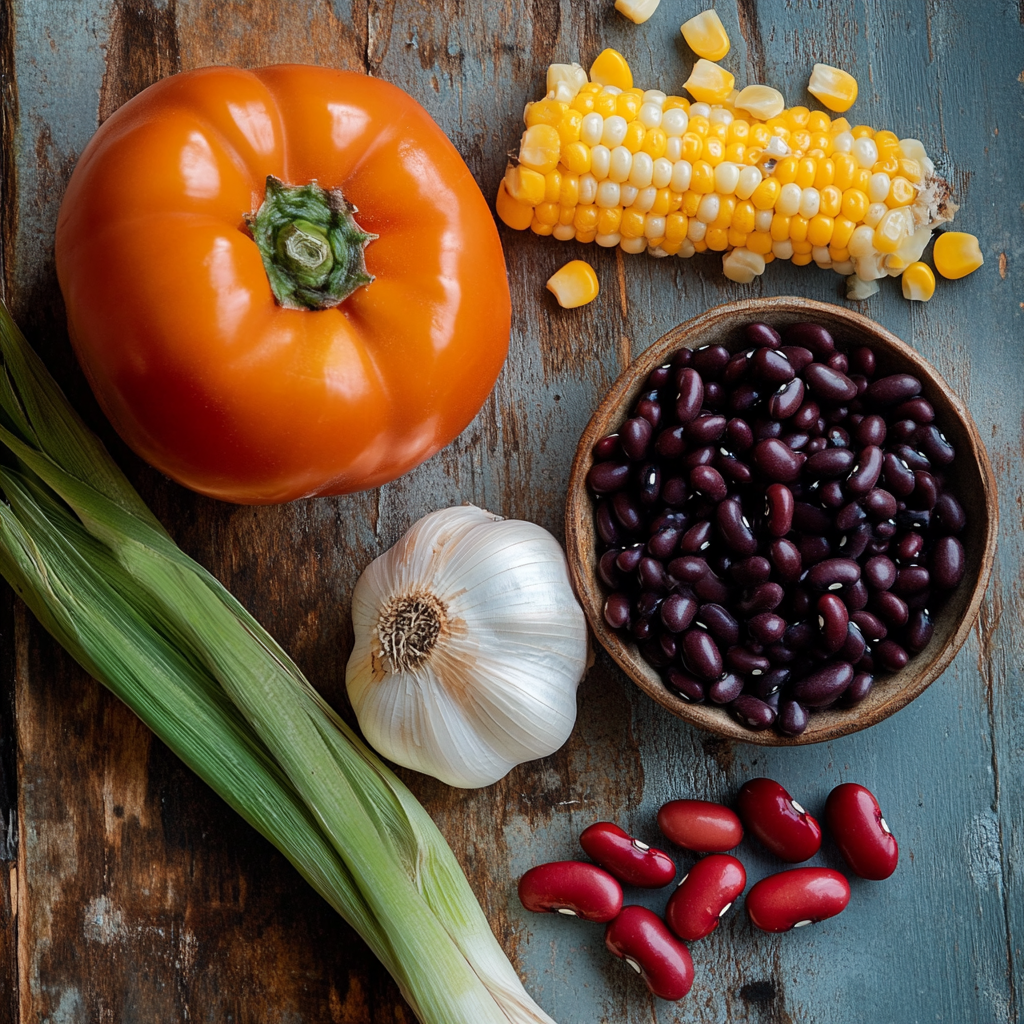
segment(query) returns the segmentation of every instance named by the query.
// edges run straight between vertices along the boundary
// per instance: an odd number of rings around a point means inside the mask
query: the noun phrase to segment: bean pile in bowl
[[[820,306],[830,315],[732,321],[720,341],[666,347],[658,363],[634,375],[622,400],[594,417],[606,430],[581,442],[570,490],[569,545],[574,574],[597,636],[646,690],[679,715],[689,705],[698,723],[764,743],[826,738],[813,724],[821,716],[828,736],[862,728],[912,699],[944,666],[964,638],[953,636],[987,571],[977,539],[990,535],[993,511],[963,490],[972,473],[957,473],[961,462],[985,474],[987,461],[963,435],[974,431],[965,410],[951,416],[951,393],[921,357],[908,361],[878,334],[836,329],[834,307]],[[573,528],[575,489],[577,521],[589,515],[585,539]]]

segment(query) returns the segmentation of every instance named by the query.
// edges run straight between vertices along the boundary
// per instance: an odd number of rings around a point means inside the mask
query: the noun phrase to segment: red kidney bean
[[[623,894],[619,882],[608,872],[594,865],[577,861],[561,861],[539,865],[527,871],[519,881],[518,894],[524,908],[533,912],[551,912],[601,923],[613,920],[622,908]]]
[[[857,393],[856,385],[843,373],[823,363],[813,362],[802,370],[802,376],[808,388],[815,397],[831,402],[843,402],[848,401],[856,397]]]
[[[680,542],[680,549],[683,553],[692,554],[705,550],[710,546],[712,527],[707,520],[693,524],[684,534]]]
[[[727,609],[717,603],[706,603],[700,606],[698,622],[708,630],[718,644],[725,646],[736,644],[739,639],[739,623]]]
[[[639,531],[643,523],[643,514],[637,502],[625,491],[619,491],[612,496],[611,503],[611,508],[615,518],[627,532],[632,533]]]
[[[866,520],[867,516],[865,511],[857,501],[852,501],[845,505],[836,516],[835,523],[836,528],[843,531],[849,531],[853,529],[858,525]]]
[[[663,481],[661,492],[661,497],[665,504],[671,507],[680,506],[688,499],[689,492],[685,482],[682,477],[670,477]]]
[[[725,661],[730,669],[740,675],[758,677],[770,670],[770,662],[766,657],[755,653],[745,646],[736,645],[728,648],[726,652]]]
[[[791,688],[793,697],[808,707],[824,707],[836,701],[851,683],[854,673],[853,666],[848,662],[837,660],[828,662],[822,667],[798,680]]]
[[[598,534],[602,541],[609,545],[618,544],[622,538],[622,532],[612,516],[610,501],[603,500],[598,503],[595,514],[595,521]]]
[[[612,822],[597,822],[583,831],[579,838],[580,845],[589,857],[623,883],[646,888],[660,888],[670,883],[676,875],[676,864],[664,853],[632,837]]]
[[[929,643],[934,633],[934,625],[929,611],[925,608],[913,610],[910,615],[904,636],[905,644],[909,651],[916,654],[923,650]]]
[[[773,724],[776,718],[776,712],[769,704],[750,694],[743,694],[729,704],[729,709],[733,716],[742,724],[751,730],[758,731],[768,728]]]
[[[916,485],[913,472],[906,463],[902,461],[892,452],[886,452],[883,457],[883,468],[882,479],[885,486],[897,499],[906,498],[912,493]]]
[[[737,413],[743,412],[755,406],[760,400],[765,388],[763,384],[742,384],[735,388],[728,400],[728,406],[731,411]]]
[[[845,878],[838,872],[828,868],[807,867],[788,870],[765,878],[756,883],[746,897],[745,906],[751,922],[763,931],[778,933],[815,923],[834,916],[844,910],[850,900],[850,887]]]
[[[834,594],[826,594],[820,596],[817,603],[818,623],[826,650],[830,654],[836,654],[846,642],[848,634],[849,616],[847,608],[841,599]]]
[[[773,582],[769,582],[755,587],[744,595],[736,604],[737,609],[743,614],[752,616],[763,611],[772,611],[780,604],[785,596],[785,592],[779,584]]]
[[[715,464],[723,476],[739,484],[749,483],[753,477],[750,467],[722,449],[715,459]]]
[[[816,564],[810,568],[807,574],[807,581],[810,586],[818,590],[836,591],[851,585],[860,579],[861,571],[860,565],[854,560],[850,558],[830,558]]]
[[[832,527],[832,520],[824,510],[807,502],[796,501],[794,506],[793,527],[806,535],[817,538],[829,532]]]
[[[803,406],[805,394],[804,383],[799,377],[779,386],[768,399],[768,414],[774,420],[779,421],[791,419]]]
[[[803,570],[802,558],[799,549],[795,543],[785,538],[780,538],[773,541],[769,549],[769,559],[772,563],[779,579],[784,583],[792,583],[798,580]]]
[[[836,653],[837,657],[841,660],[855,665],[866,652],[867,645],[859,626],[851,620],[847,627],[847,635],[843,644]]]
[[[587,482],[591,490],[597,494],[609,494],[621,490],[628,482],[630,474],[630,467],[628,462],[608,461],[595,464],[589,471],[587,477]]]
[[[746,325],[744,333],[749,343],[757,347],[776,349],[781,345],[781,338],[778,332],[768,325],[759,322]]]
[[[806,860],[817,852],[821,844],[821,830],[816,819],[805,811],[778,782],[767,778],[756,778],[744,784],[737,797],[737,808],[744,827],[778,858],[792,863]]]
[[[811,431],[816,430],[820,414],[820,408],[817,402],[808,398],[790,418],[792,428]]]
[[[783,431],[783,427],[781,423],[774,420],[761,417],[756,417],[752,424],[755,441],[780,437]]]
[[[770,480],[786,483],[796,480],[807,457],[793,451],[780,440],[776,438],[771,438],[758,442],[753,449],[753,459],[755,464]]]
[[[876,556],[869,559],[864,565],[862,572],[862,576],[871,587],[877,590],[889,590],[895,581],[897,574],[897,567],[891,559],[885,556]]]
[[[825,818],[834,840],[849,868],[860,877],[871,880],[884,880],[892,875],[898,863],[898,845],[884,818],[874,795],[865,787],[852,783],[844,783],[833,789],[826,800]]]
[[[878,617],[869,612],[861,610],[851,613],[851,620],[856,623],[869,643],[873,644],[887,637],[887,628]]]
[[[749,522],[744,515],[739,499],[731,498],[720,502],[716,509],[716,521],[719,532],[726,543],[733,551],[746,556],[753,555],[757,549],[757,542]]]
[[[791,674],[790,670],[786,668],[774,668],[760,676],[755,678],[753,682],[754,695],[763,700],[767,699],[782,689],[788,681]]]
[[[927,530],[930,526],[931,518],[931,514],[930,510],[918,510],[906,509],[899,512],[895,518],[895,524],[898,528],[919,531]]]
[[[606,586],[615,589],[622,583],[623,575],[616,562],[621,551],[617,548],[611,548],[600,557],[598,564],[598,575]]]
[[[754,586],[768,581],[771,574],[771,565],[764,556],[756,555],[738,561],[731,566],[729,571],[734,581],[743,586]]]
[[[898,373],[877,379],[869,385],[865,397],[876,406],[888,406],[904,402],[908,399],[916,397],[921,392],[921,382],[914,376],[904,373]]]
[[[682,799],[666,803],[658,810],[657,821],[660,830],[669,840],[679,846],[697,853],[727,852],[738,845],[743,836],[743,828],[740,820],[735,812],[719,803],[689,799]]]
[[[711,411],[719,411],[722,407],[727,396],[727,392],[721,384],[711,381],[706,381],[705,386],[705,390],[704,407]]]
[[[662,457],[668,459],[674,459],[683,455],[686,447],[685,428],[678,426],[665,428],[658,434],[654,444],[655,451]]]
[[[710,571],[693,584],[694,592],[704,601],[721,603],[726,601],[729,596],[729,589],[719,577],[713,572]]]
[[[863,580],[859,580],[845,589],[839,595],[843,600],[848,610],[852,612],[860,610],[866,607],[869,597],[869,593],[866,585]]]
[[[758,348],[750,360],[753,373],[762,380],[773,385],[783,384],[793,379],[796,374],[792,365],[784,353],[767,348]]]
[[[725,854],[714,854],[700,859],[681,881],[669,899],[665,912],[666,923],[679,938],[689,941],[697,941],[707,936],[716,929],[720,920],[731,907],[746,886],[746,872],[741,862],[735,857]]]
[[[698,466],[690,471],[689,482],[694,491],[704,494],[713,501],[720,502],[728,495],[728,488],[720,472],[711,466]]]
[[[909,614],[908,605],[899,597],[890,591],[880,591],[872,595],[868,605],[889,627],[899,627],[907,624]]]
[[[673,367],[670,363],[656,368],[648,375],[646,386],[652,389],[657,389],[661,387],[674,377]]]
[[[856,454],[847,448],[827,448],[811,455],[805,466],[805,473],[814,479],[828,479],[841,476],[849,472],[856,460]]]
[[[905,667],[909,660],[909,655],[903,647],[890,639],[886,639],[875,645],[872,650],[873,657],[877,663],[890,672],[896,672]]]
[[[814,361],[814,355],[809,349],[802,346],[784,345],[780,347],[779,351],[785,355],[797,374],[800,374],[807,365]]]
[[[745,420],[734,417],[728,421],[726,428],[726,435],[731,452],[742,452],[752,447],[754,440],[752,428]]]
[[[849,369],[849,361],[846,355],[842,353],[836,352],[827,359],[827,365],[833,369],[846,374]]]
[[[924,546],[924,538],[918,533],[911,531],[902,535],[896,543],[896,555],[902,562],[912,562],[922,553]]]
[[[643,978],[648,988],[656,997],[672,1001],[682,999],[689,991],[693,982],[693,963],[687,947],[670,932],[659,916],[644,907],[632,905],[624,907],[617,917],[606,928],[605,945],[614,956],[625,961],[633,970]]]
[[[617,568],[623,573],[628,574],[635,571],[643,557],[643,545],[637,544],[630,547],[623,549],[618,555],[615,562]]]
[[[949,590],[959,585],[963,578],[966,570],[965,551],[960,541],[952,535],[940,537],[934,544],[929,562],[931,570],[930,574],[932,584],[942,590]]]
[[[861,496],[867,494],[876,484],[880,476],[884,461],[882,449],[870,445],[863,448],[857,456],[857,461],[846,480],[846,490],[850,495]]]
[[[682,463],[688,470],[700,465],[710,465],[714,460],[717,451],[713,445],[706,445],[690,450],[685,456]]]
[[[745,377],[748,370],[750,357],[753,355],[754,349],[747,350],[733,355],[722,374],[722,383],[728,385],[734,385],[738,383]]]
[[[654,557],[662,561],[670,560],[678,545],[682,532],[676,527],[668,527],[657,532],[647,541],[647,550]]]
[[[671,583],[662,565],[658,560],[648,557],[642,557],[638,566],[638,576],[641,586],[644,590],[653,591],[657,593],[667,593],[671,588]]]
[[[721,653],[709,633],[699,629],[689,629],[682,634],[682,652],[683,662],[687,669],[702,679],[713,680],[721,675],[723,667]]]
[[[866,346],[859,346],[851,351],[850,355],[851,367],[858,372],[870,377],[874,375],[876,367],[876,361],[874,352]]]
[[[649,463],[642,467],[639,476],[639,495],[641,503],[645,506],[650,507],[656,503],[660,494],[661,480],[660,468],[657,464]]]
[[[811,351],[816,356],[827,358],[835,351],[834,341],[830,333],[823,327],[815,323],[801,322],[788,325],[782,330],[782,337],[786,344],[802,346]]]
[[[703,414],[686,424],[686,437],[689,444],[695,444],[705,445],[720,438],[725,432],[727,421],[725,416],[714,414]]]
[[[908,419],[894,421],[889,426],[887,435],[890,443],[907,443],[912,440],[918,428],[918,424],[914,420]]]
[[[844,707],[852,707],[864,700],[873,689],[874,678],[871,673],[864,671],[856,672],[850,685],[840,699],[840,704]]]
[[[786,620],[773,612],[763,612],[756,615],[749,620],[747,626],[752,637],[758,642],[764,644],[770,644],[781,639],[787,626]]]
[[[824,508],[837,509],[846,504],[846,498],[843,491],[841,481],[833,479],[824,482],[821,486],[818,492],[819,500]]]
[[[895,581],[891,588],[894,593],[905,599],[907,595],[919,592],[929,587],[931,581],[928,569],[922,566],[909,566],[898,569]]]
[[[918,428],[914,436],[914,446],[926,455],[932,464],[940,466],[952,463],[955,457],[955,450],[948,440],[933,423]]]
[[[620,443],[623,451],[630,460],[641,461],[646,457],[653,433],[651,423],[643,417],[635,417],[626,421],[620,429]]]
[[[709,571],[707,563],[704,558],[694,555],[686,555],[673,559],[667,566],[670,575],[681,582],[688,583],[694,583]]]
[[[772,483],[766,489],[766,505],[765,514],[769,531],[774,537],[783,537],[791,530],[795,503],[792,492],[784,483]]]
[[[931,510],[935,506],[939,492],[939,488],[935,478],[929,471],[919,470],[914,472],[915,488],[911,495],[907,498],[907,502],[913,509]]]
[[[885,420],[877,414],[872,414],[865,417],[859,422],[854,430],[854,437],[861,446],[875,445],[881,447],[886,439],[887,431]]]
[[[795,432],[791,433],[783,434],[780,439],[788,447],[794,451],[801,451],[806,455],[811,454],[806,451],[806,446],[813,440],[806,432]]]
[[[893,454],[911,470],[927,470],[931,468],[931,464],[928,458],[921,452],[907,444],[897,444],[890,447]]]
[[[696,615],[698,607],[695,597],[682,593],[669,594],[660,607],[660,619],[665,628],[674,634],[683,632],[692,622]]]
[[[615,458],[621,454],[621,450],[618,434],[611,434],[602,438],[596,443],[592,449],[595,461],[603,461]]]

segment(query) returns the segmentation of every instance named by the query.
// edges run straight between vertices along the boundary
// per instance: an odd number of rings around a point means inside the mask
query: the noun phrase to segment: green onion
[[[13,457],[0,470],[0,485],[9,504],[0,503],[0,570],[43,625],[89,673],[115,693],[191,768],[291,861],[306,880],[358,931],[392,974],[422,1024],[500,1024],[551,1021],[527,994],[495,938],[450,847],[414,796],[322,699],[277,643],[218,581],[178,549],[93,434],[89,433],[0,303],[0,441]]]

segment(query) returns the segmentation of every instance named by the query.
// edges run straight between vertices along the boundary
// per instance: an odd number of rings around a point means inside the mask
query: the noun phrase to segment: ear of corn
[[[595,62],[592,81],[581,86],[571,101],[547,100],[529,105],[519,157],[508,165],[497,199],[498,216],[511,228],[637,253],[689,257],[704,250],[722,254],[724,275],[742,283],[754,279],[774,258],[815,265],[859,280],[858,296],[871,290],[863,286],[887,276],[898,276],[920,260],[935,228],[952,218],[956,208],[920,141],[796,105],[787,109],[778,91],[758,84],[736,93],[729,73],[702,58],[686,87],[696,99],[636,87],[621,55],[606,49]]]

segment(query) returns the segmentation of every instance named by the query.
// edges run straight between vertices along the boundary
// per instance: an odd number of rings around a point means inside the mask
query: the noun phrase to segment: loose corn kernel
[[[855,78],[843,70],[823,64],[815,64],[808,86],[808,91],[830,110],[842,113],[852,106],[858,95],[858,86]]]
[[[615,0],[614,8],[635,24],[641,24],[647,21],[655,12],[661,0]]]
[[[748,284],[757,276],[763,273],[765,265],[764,254],[755,252],[747,248],[739,247],[734,249],[723,258],[723,274],[729,279],[742,284]]]
[[[611,48],[606,48],[597,57],[591,67],[589,75],[591,82],[605,87],[610,86],[616,87],[622,90],[627,90],[633,88],[633,76],[625,57],[617,51]]]
[[[576,308],[592,301],[599,295],[599,285],[596,273],[589,264],[581,260],[575,260],[568,263],[555,273],[547,282],[546,286],[555,296],[560,306],[564,308]]]
[[[719,61],[727,55],[731,46],[729,38],[717,12],[713,9],[705,11],[684,23],[681,27],[681,32],[686,42],[697,55],[710,61]]]
[[[501,221],[514,230],[526,230],[530,225],[533,219],[533,207],[516,201],[507,192],[504,178],[499,184],[495,203],[497,215]]]
[[[744,111],[761,120],[767,120],[781,114],[785,107],[785,101],[782,93],[771,87],[755,84],[746,87],[740,91],[735,102],[736,109]]]
[[[708,60],[701,58],[696,62],[688,79],[684,84],[684,88],[698,101],[709,103],[722,103],[733,90],[735,82],[734,76],[724,69]]]
[[[945,232],[938,235],[933,252],[933,258],[936,268],[943,277],[954,280],[967,276],[984,264],[978,238],[972,234],[961,232]]]
[[[914,301],[928,301],[933,296],[936,284],[934,275],[930,267],[922,262],[915,262],[906,267],[902,274],[902,290],[905,298]]]

